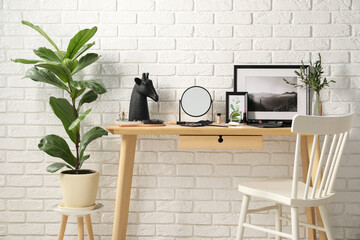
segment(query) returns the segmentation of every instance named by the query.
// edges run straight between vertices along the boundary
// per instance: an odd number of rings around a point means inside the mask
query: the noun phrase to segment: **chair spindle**
[[[318,134],[314,134],[313,143],[311,154],[310,161],[308,169],[307,176],[306,184],[304,194],[304,199],[306,199],[308,198],[308,194],[311,180],[311,174],[313,166],[315,156],[315,152],[318,140]]]
[[[338,134],[334,134],[330,148],[326,162],[324,170],[323,177],[321,181],[320,188],[317,195],[318,199],[321,196],[325,188],[325,185],[329,171],[331,163],[331,159],[333,155],[335,150],[335,146],[338,136]]]
[[[341,143],[344,135],[342,132],[339,136],[339,140],[338,140],[335,152],[332,158],[331,165],[328,176],[327,177],[324,191],[323,192],[323,197],[327,195],[332,175],[335,167],[335,163],[340,149]]]
[[[347,140],[348,136],[348,132],[345,132],[345,133],[342,140],[340,150],[336,160],[334,170],[331,177],[330,182],[330,183],[327,194],[330,194],[333,190],[333,188],[335,181],[338,169],[340,165],[340,161],[345,147],[345,144]]]
[[[316,173],[315,180],[313,184],[313,187],[311,197],[313,200],[315,197],[316,191],[318,188],[317,189],[318,182],[320,178],[321,174],[322,165],[325,158],[325,154],[327,147],[328,143],[329,135],[325,135],[324,142],[321,152],[320,158],[319,160],[319,164]]]

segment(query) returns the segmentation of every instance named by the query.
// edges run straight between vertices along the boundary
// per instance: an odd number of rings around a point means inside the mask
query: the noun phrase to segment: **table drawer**
[[[246,149],[253,150],[262,149],[263,140],[263,136],[230,136],[208,135],[179,135],[179,149],[224,149],[229,150]]]

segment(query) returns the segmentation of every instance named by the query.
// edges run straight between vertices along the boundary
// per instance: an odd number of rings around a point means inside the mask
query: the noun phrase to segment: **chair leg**
[[[89,214],[85,216],[85,220],[88,233],[88,236],[89,240],[94,240],[92,225],[90,214]]]
[[[282,222],[280,218],[282,215],[282,206],[281,204],[277,204],[278,209],[277,207],[275,214],[275,230],[281,232],[282,230]],[[275,240],[280,240],[283,238],[281,237],[276,235],[275,238]]]
[[[292,228],[292,232],[293,240],[299,240],[299,223],[298,208],[296,207],[291,207],[291,218]]]
[[[319,208],[320,213],[324,226],[328,240],[333,240],[334,238],[329,221],[329,220],[326,207],[325,205],[320,205]]]
[[[246,218],[247,213],[250,197],[251,196],[245,195],[243,196],[243,197],[240,214],[238,227],[237,229],[236,240],[242,240],[244,232],[243,222],[244,224],[246,220]]]
[[[58,240],[63,240],[65,231],[68,218],[68,216],[64,215],[62,215],[61,223],[58,237]]]

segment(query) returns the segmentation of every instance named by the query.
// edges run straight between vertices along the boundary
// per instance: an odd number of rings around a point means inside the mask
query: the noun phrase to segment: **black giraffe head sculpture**
[[[147,100],[146,98],[148,97],[152,99],[156,102],[157,102],[159,98],[153,85],[152,80],[149,79],[149,73],[143,73],[142,75],[142,79],[138,78],[134,78],[135,84],[136,83],[133,89],[131,96],[129,112],[129,121],[140,120],[149,120],[149,113]]]

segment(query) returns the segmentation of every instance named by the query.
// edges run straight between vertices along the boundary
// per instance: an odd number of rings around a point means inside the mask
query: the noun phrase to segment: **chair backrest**
[[[306,178],[306,184],[303,199],[313,199],[325,197],[332,193],[333,188],[342,155],[352,124],[353,118],[353,114],[348,115],[340,116],[312,116],[296,115],[293,119],[291,131],[297,134],[294,163],[294,168],[292,184],[292,198],[294,199],[298,198],[298,178],[301,135],[313,135],[314,137],[309,163],[309,166]],[[309,193],[310,188],[311,176],[313,169],[315,154],[319,137],[320,135],[324,135],[324,141],[321,149],[319,162],[311,193]],[[322,165],[324,165],[323,174],[321,181],[320,180],[322,169]]]

